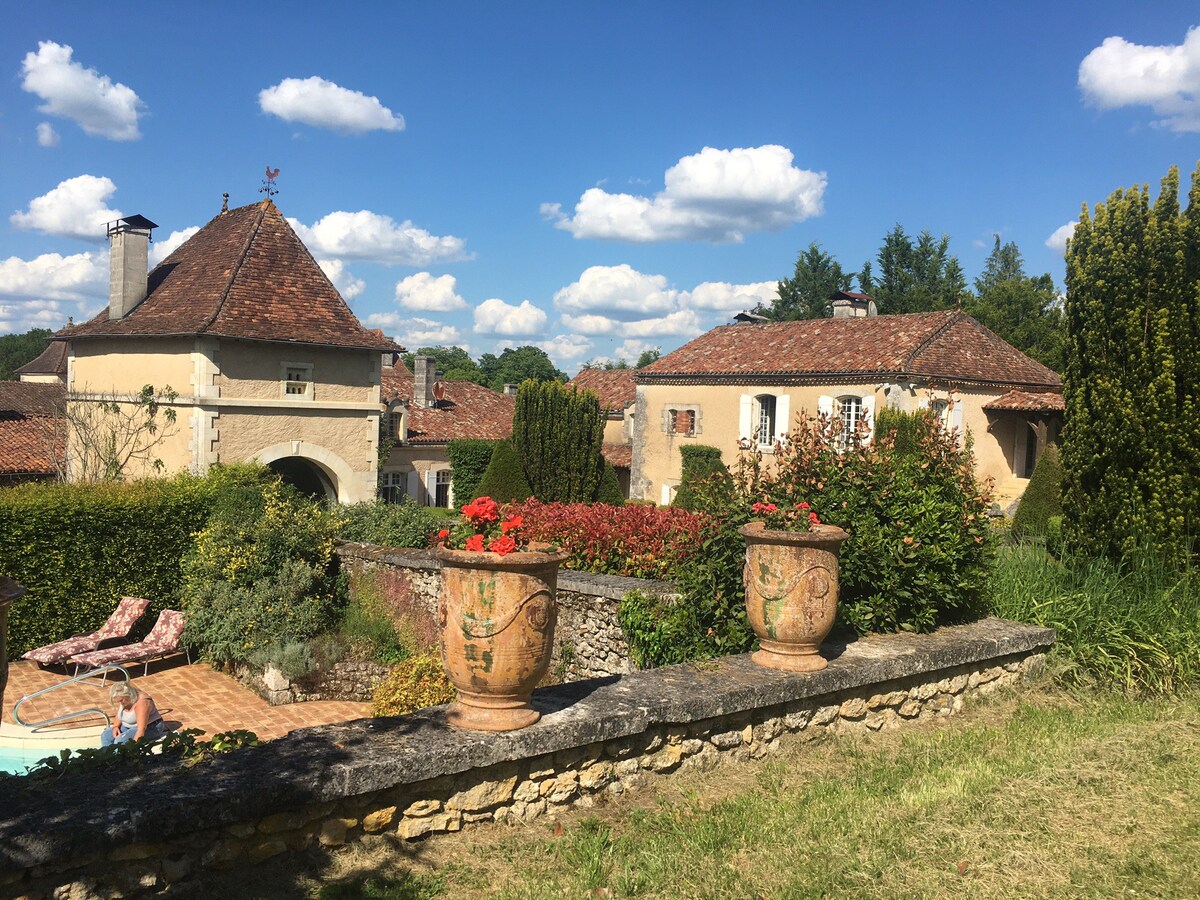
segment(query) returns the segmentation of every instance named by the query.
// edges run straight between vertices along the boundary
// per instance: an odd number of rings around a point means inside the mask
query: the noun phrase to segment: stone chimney
[[[158,226],[141,215],[133,215],[108,224],[107,233],[110,240],[110,289],[109,318],[114,320],[123,318],[146,297],[148,284],[148,245],[152,229]]]
[[[876,316],[877,312],[875,301],[868,295],[843,291],[838,291],[830,296],[833,318]]]
[[[517,394],[519,385],[512,383],[505,383],[503,386],[503,392],[505,395],[514,396]]]
[[[414,358],[414,407],[419,408],[429,408],[435,406],[434,387],[436,380],[436,361],[433,357],[419,355]]]

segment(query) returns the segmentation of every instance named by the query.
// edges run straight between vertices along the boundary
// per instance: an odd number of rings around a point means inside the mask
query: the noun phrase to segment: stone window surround
[[[314,396],[313,371],[315,366],[311,363],[284,360],[280,362],[281,372],[280,381],[281,399],[290,400],[312,401]],[[302,382],[305,386],[304,393],[293,393],[288,390],[289,386]],[[288,378],[293,373],[301,373],[305,375],[304,379]]]
[[[661,428],[662,432],[670,436],[695,437],[703,432],[701,405],[692,403],[668,403],[663,405]],[[676,415],[680,412],[693,412],[693,429],[689,432],[676,431],[674,425],[677,420]]]

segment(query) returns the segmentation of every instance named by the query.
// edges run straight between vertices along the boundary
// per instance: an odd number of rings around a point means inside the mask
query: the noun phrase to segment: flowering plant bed
[[[523,517],[519,515],[503,516],[498,503],[490,497],[483,496],[461,507],[462,519],[450,528],[443,528],[436,534],[436,543],[444,549],[494,553],[500,556],[525,549],[530,541],[522,534]]]
[[[751,511],[755,517],[761,520],[767,529],[777,531],[817,531],[823,523],[807,501],[802,501],[791,506],[780,506],[772,502],[760,501],[752,504]]]

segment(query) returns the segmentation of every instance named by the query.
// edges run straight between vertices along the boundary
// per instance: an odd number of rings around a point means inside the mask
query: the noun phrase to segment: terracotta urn
[[[794,672],[813,672],[829,665],[819,652],[819,647],[835,623],[838,594],[838,557],[840,546],[850,535],[836,526],[819,525],[812,531],[788,531],[768,530],[762,522],[752,522],[738,529],[747,542],[744,577],[748,618],[761,643],[751,659],[760,666]]]
[[[438,608],[441,654],[447,674],[458,695],[447,713],[447,721],[460,728],[489,731],[508,731],[525,727],[539,720],[541,714],[530,706],[531,693],[547,672],[551,658],[557,609],[556,584],[558,566],[569,555],[564,552],[521,551],[505,555],[438,548],[434,554],[443,566]]]

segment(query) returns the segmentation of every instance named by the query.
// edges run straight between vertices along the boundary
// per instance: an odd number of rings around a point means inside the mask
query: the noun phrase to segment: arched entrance
[[[337,489],[325,472],[318,466],[306,458],[293,456],[278,459],[268,463],[268,468],[280,475],[284,482],[293,486],[301,493],[316,499],[331,502],[337,502]]]

